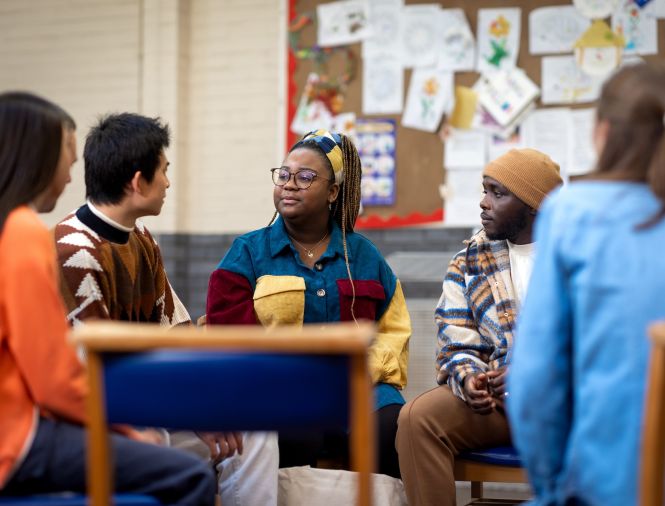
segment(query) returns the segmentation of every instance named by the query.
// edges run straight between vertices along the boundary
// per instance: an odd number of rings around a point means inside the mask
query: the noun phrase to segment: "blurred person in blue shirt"
[[[538,249],[524,307],[518,326],[508,384],[510,395],[507,406],[514,444],[520,452],[536,496],[533,504],[544,505],[582,504],[604,506],[624,506],[638,503],[637,480],[649,344],[646,331],[649,323],[665,317],[662,291],[665,284],[665,153],[665,66],[641,64],[622,68],[605,83],[598,106],[594,137],[598,160],[595,170],[587,177],[569,184],[544,202],[535,225],[535,237]]]

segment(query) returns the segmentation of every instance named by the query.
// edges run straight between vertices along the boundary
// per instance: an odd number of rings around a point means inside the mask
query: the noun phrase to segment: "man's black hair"
[[[170,142],[170,134],[168,126],[162,123],[159,118],[151,118],[131,113],[106,115],[100,119],[97,125],[92,128],[87,136],[84,151],[86,196],[95,203],[104,204],[118,204],[124,196],[127,186],[139,170],[146,181],[151,182],[159,163],[160,155]]]

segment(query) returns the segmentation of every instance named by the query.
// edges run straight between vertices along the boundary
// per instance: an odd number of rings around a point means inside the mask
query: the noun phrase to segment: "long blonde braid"
[[[352,291],[351,313],[353,320],[357,323],[354,310],[356,295],[348,257],[348,251],[346,237],[347,231],[353,232],[356,220],[359,213],[361,197],[361,186],[362,170],[360,158],[355,146],[347,136],[340,134],[342,141],[342,146],[344,174],[344,180],[341,186],[340,190],[342,201],[341,207],[336,203],[332,213],[333,217],[337,222],[342,230],[344,254],[348,277],[351,285]]]

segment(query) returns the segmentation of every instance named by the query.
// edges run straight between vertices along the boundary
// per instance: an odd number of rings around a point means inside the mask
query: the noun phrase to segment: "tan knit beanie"
[[[526,149],[513,149],[488,164],[483,171],[483,175],[493,178],[504,186],[519,199],[530,207],[537,210],[547,193],[551,191],[563,182],[559,174],[559,165],[541,151]]]

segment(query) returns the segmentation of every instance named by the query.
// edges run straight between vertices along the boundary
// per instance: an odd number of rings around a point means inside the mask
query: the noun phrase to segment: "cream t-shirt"
[[[535,252],[535,243],[519,245],[507,241],[509,252],[509,257],[511,269],[511,276],[514,290],[517,301],[518,307],[520,307],[524,299],[533,267]]]

